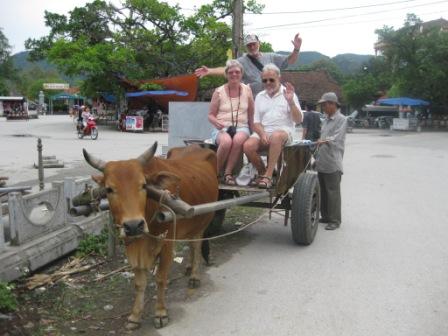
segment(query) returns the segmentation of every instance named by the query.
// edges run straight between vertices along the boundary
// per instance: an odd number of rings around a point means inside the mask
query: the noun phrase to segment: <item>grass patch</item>
[[[5,283],[0,281],[0,312],[1,312],[5,313],[14,311],[17,307],[17,302],[14,294],[12,290],[14,289],[14,285],[12,284]]]
[[[107,253],[108,233],[108,229],[103,229],[99,235],[94,235],[90,234],[80,241],[76,254],[77,257],[83,257],[89,255],[95,254],[96,255],[105,256]]]

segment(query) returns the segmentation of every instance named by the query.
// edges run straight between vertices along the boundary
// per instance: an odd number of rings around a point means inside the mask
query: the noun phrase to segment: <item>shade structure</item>
[[[130,98],[134,97],[151,96],[164,96],[169,95],[184,96],[188,96],[188,92],[183,91],[171,90],[156,90],[154,91],[146,91],[130,92],[126,93],[126,97]]]
[[[380,99],[376,102],[379,104],[386,105],[395,105],[414,106],[428,106],[430,103],[424,100],[420,99],[405,97],[397,97],[395,98],[388,98]]]
[[[64,93],[61,93],[54,95],[50,97],[52,101],[53,100],[62,100],[66,99],[81,100],[79,99],[84,100],[85,98],[85,97],[75,94]]]
[[[128,97],[128,107],[134,109],[141,108],[150,104],[156,104],[161,107],[163,111],[167,112],[168,108],[169,102],[192,101],[196,100],[199,83],[199,80],[197,76],[193,74],[186,75],[181,75],[156,79],[152,79],[136,81],[134,82],[124,78],[119,78],[120,83],[128,93],[137,93],[137,95],[132,97]],[[159,84],[165,89],[158,92],[165,92],[171,91],[175,94],[139,94],[136,92],[141,92],[139,89],[141,85],[148,83]]]

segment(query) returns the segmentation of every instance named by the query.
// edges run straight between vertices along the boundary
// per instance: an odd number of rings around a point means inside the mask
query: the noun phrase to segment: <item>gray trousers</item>
[[[340,187],[342,173],[338,171],[333,173],[324,173],[318,172],[318,178],[320,186],[321,196],[321,217],[324,222],[330,223],[341,224],[341,198]]]

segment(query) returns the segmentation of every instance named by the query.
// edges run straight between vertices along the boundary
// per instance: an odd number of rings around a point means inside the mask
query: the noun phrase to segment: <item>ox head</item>
[[[120,237],[136,237],[149,232],[148,225],[146,218],[147,186],[152,185],[163,188],[166,187],[166,183],[172,183],[176,177],[167,172],[150,171],[150,163],[153,158],[157,148],[157,141],[153,146],[146,151],[136,159],[106,162],[90,154],[83,148],[84,157],[89,164],[104,174],[92,177],[98,184],[106,189],[110,209],[113,215],[114,219],[120,230]]]

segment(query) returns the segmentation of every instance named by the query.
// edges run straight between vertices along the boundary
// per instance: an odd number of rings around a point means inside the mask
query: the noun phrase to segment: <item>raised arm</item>
[[[299,54],[302,42],[302,38],[301,38],[299,33],[297,33],[294,38],[295,39],[291,41],[294,47],[293,51],[291,53],[288,57],[287,59],[287,63],[290,65],[296,63],[296,62],[298,59]]]
[[[220,75],[224,76],[225,74],[225,68],[223,67],[209,68],[205,66],[201,66],[201,67],[196,69],[195,71],[195,75],[200,78],[210,75],[214,75],[218,76]]]
[[[294,86],[290,83],[286,82],[288,83],[285,83],[285,87],[286,89],[284,93],[285,98],[288,103],[293,121],[297,124],[301,123],[303,119],[303,114],[301,110],[300,104],[294,92],[295,92]]]

